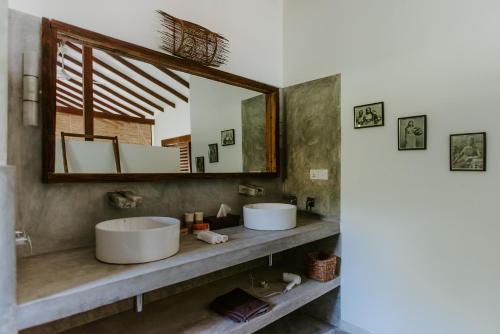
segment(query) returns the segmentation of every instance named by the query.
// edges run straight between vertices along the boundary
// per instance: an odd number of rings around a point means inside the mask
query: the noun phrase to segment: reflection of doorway
[[[185,135],[183,136],[175,137],[161,140],[161,145],[164,147],[178,147],[180,150],[180,172],[190,173],[192,171],[191,166],[191,135]]]

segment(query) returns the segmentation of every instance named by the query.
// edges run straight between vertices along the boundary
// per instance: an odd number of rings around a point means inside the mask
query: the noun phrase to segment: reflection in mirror
[[[59,40],[57,49],[55,173],[223,173],[266,172],[266,96],[261,93],[116,55],[73,42]],[[117,138],[118,155],[115,142],[107,138]]]

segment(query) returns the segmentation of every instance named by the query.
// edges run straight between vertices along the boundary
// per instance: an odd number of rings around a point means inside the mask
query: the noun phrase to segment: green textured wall
[[[285,114],[287,127],[286,132],[286,158],[287,170],[284,189],[287,194],[292,194],[298,197],[298,209],[305,209],[306,197],[314,197],[316,202],[314,212],[328,216],[340,216],[340,210],[340,75],[332,76],[288,87],[283,90]],[[329,180],[310,180],[310,169],[328,169]]]

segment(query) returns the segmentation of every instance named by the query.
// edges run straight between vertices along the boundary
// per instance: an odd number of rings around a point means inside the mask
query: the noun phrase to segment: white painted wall
[[[286,0],[284,7],[284,60],[285,86],[336,73],[342,73],[342,169],[341,214],[343,239],[342,284],[342,316],[344,320],[377,334],[448,333],[468,333],[495,334],[500,331],[500,241],[500,207],[498,203],[498,189],[500,182],[500,133],[497,126],[500,121],[500,2],[493,0],[470,1],[462,0],[383,0],[373,1],[351,0]],[[451,132],[488,131],[488,172],[482,173],[448,172],[448,136]],[[397,152],[397,117],[427,113],[429,124],[428,150],[417,152]],[[386,102],[386,126],[372,129],[353,130],[352,106],[380,100]]]
[[[153,127],[153,146],[161,146],[161,141],[164,139],[172,138],[190,134],[191,130],[190,104],[183,101],[176,103],[176,109],[168,108],[163,112],[155,112],[155,124]]]
[[[260,94],[260,93],[237,87],[209,80],[199,77],[191,76],[190,84],[191,92],[190,106],[191,118],[192,161],[193,171],[195,171],[196,161],[196,157],[201,156],[205,156],[205,172],[210,173],[223,172],[221,173],[239,172],[243,172],[242,131],[241,106],[242,101]],[[230,129],[235,129],[235,145],[221,146],[221,131]],[[218,150],[219,162],[210,164],[208,156],[208,144],[218,143]]]
[[[159,50],[160,39],[157,31],[160,29],[159,19],[155,11],[161,9],[175,16],[198,23],[224,35],[230,42],[230,50],[229,63],[221,69],[243,76],[278,86],[282,81],[282,0],[211,0],[207,1],[191,0],[148,0],[138,1],[104,0],[68,1],[54,0],[9,0],[9,7],[38,16],[56,19],[150,48]]]

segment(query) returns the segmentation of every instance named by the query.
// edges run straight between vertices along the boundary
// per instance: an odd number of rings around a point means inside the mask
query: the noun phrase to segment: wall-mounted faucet
[[[311,211],[312,209],[315,205],[315,198],[311,197],[307,197],[306,200],[306,211]]]
[[[122,191],[109,192],[107,193],[110,204],[118,208],[134,208],[140,205],[143,201],[143,197],[138,195],[131,191],[127,190],[120,190]]]
[[[30,249],[30,255],[32,255],[32,244],[30,236],[24,231],[15,231],[15,242],[16,246],[23,246],[28,245]]]
[[[256,196],[263,196],[264,194],[264,189],[265,188],[250,184],[240,184],[238,188],[238,190],[239,194],[247,196],[255,197]]]
[[[287,195],[286,199],[288,204],[294,205],[298,205],[296,204],[298,203],[297,196],[290,194],[288,195]]]

